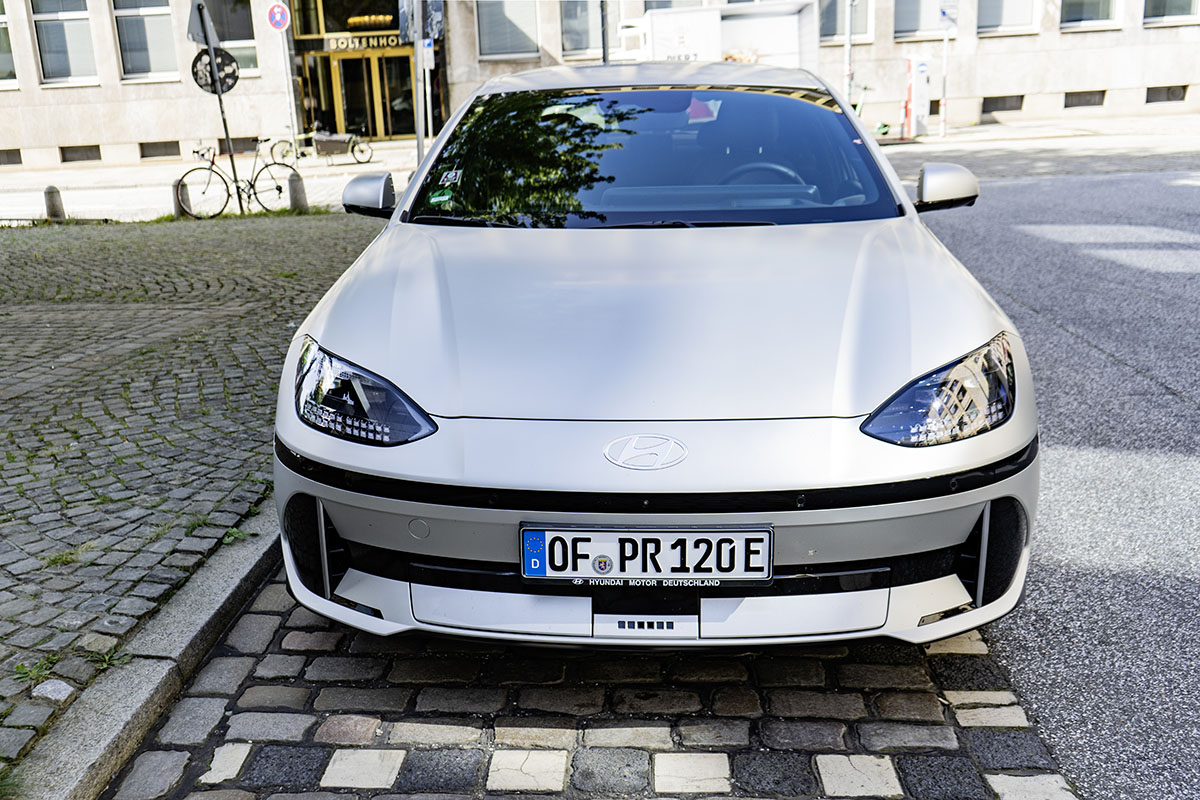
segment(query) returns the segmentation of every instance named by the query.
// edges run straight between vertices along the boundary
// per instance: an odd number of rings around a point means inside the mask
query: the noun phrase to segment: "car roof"
[[[801,69],[732,62],[645,62],[632,64],[583,66],[577,67],[559,66],[526,71],[499,77],[487,82],[479,89],[478,94],[494,94],[517,91],[557,89],[579,89],[599,87],[722,86],[746,86],[796,88],[828,92],[828,87],[812,73]]]

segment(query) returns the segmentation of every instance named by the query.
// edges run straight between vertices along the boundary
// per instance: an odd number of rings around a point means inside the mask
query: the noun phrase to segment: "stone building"
[[[0,0],[0,165],[46,166],[87,162],[127,163],[156,158],[190,158],[198,142],[215,146],[223,133],[217,99],[199,88],[191,77],[191,64],[201,47],[186,38],[191,0]],[[290,82],[285,69],[286,35],[271,28],[266,17],[270,0],[210,0],[213,21],[224,47],[238,60],[241,78],[224,100],[236,150],[248,146],[247,137],[284,134],[288,128]]]
[[[851,101],[863,101],[866,121],[899,123],[906,94],[910,58],[928,79],[928,97],[935,120],[940,109],[944,39],[941,6],[950,6],[956,20],[948,42],[948,122],[954,126],[1004,119],[1075,119],[1092,115],[1126,115],[1200,110],[1200,0],[875,0],[852,0],[852,66],[856,88]],[[455,106],[481,82],[499,74],[561,63],[594,63],[600,61],[600,0],[451,0],[446,7],[446,48],[450,107]],[[643,57],[635,36],[639,18],[649,10],[707,6],[788,6],[787,0],[609,0],[607,8],[611,61]],[[844,87],[845,5],[839,0],[820,0],[820,47],[818,72],[837,89]]]
[[[1200,0],[851,0],[853,95],[868,122],[900,122],[910,68],[927,82],[917,104],[936,116],[941,110],[943,47],[947,43],[947,118],[953,126],[1008,119],[1046,119],[1200,111]],[[157,158],[189,158],[197,143],[218,144],[221,128],[216,99],[195,87],[189,70],[199,47],[185,35],[193,0],[0,0],[0,169],[94,161],[124,163]],[[405,0],[288,0],[292,24],[282,33],[270,27],[267,11],[276,0],[210,0],[217,32],[241,66],[241,79],[225,100],[235,149],[248,147],[250,136],[286,136],[294,107],[298,128],[355,132],[372,139],[412,137],[414,94],[422,85],[413,68],[413,46],[405,43]],[[423,0],[434,24],[428,107],[434,130],[479,84],[493,76],[546,65],[599,63],[602,53],[601,19],[607,18],[609,58],[614,62],[647,59],[647,15],[679,13],[678,9],[718,7],[724,16],[810,10],[813,0],[597,0]],[[838,89],[844,85],[845,0],[817,0],[817,33],[805,59]],[[945,39],[941,11],[945,6],[955,18],[953,32]],[[726,56],[754,59],[757,53],[741,44]]]

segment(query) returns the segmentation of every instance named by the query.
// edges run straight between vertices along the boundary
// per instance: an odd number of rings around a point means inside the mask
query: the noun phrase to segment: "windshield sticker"
[[[462,171],[460,170],[451,170],[442,174],[439,183],[441,186],[460,183]]]
[[[428,202],[432,204],[442,204],[451,200],[453,194],[451,189],[447,188],[436,191],[430,195],[429,194]]]

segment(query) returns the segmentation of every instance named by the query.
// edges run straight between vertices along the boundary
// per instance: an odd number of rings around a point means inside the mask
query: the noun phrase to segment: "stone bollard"
[[[298,172],[293,172],[289,175],[288,182],[288,188],[290,199],[290,208],[295,211],[303,212],[307,212],[309,208],[304,185],[303,180]]]
[[[184,209],[186,206],[190,206],[190,199],[186,184],[182,184],[182,178],[174,181],[172,185],[172,198],[173,216],[177,218],[184,218],[189,216]]]
[[[66,216],[60,192],[58,188],[54,186],[47,186],[44,191],[44,196],[46,212],[46,219],[53,221],[66,221]]]

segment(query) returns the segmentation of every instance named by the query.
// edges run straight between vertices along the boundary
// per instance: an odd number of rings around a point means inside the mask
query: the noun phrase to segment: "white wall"
[[[1109,30],[1060,30],[1060,4],[1051,0],[1036,7],[1040,10],[1028,32],[1000,35],[977,32],[976,0],[960,0],[958,33],[951,41],[948,75],[949,125],[967,125],[980,122],[982,97],[1024,94],[1023,111],[996,113],[995,119],[1077,119],[1097,115],[1163,114],[1200,111],[1200,18],[1184,25],[1143,27],[1142,0],[1114,0],[1117,17]],[[930,63],[930,98],[941,98],[942,41],[939,35],[897,40],[893,35],[894,0],[858,0],[872,2],[872,29],[866,37],[854,36],[853,56],[856,85],[866,84],[864,118],[871,124],[881,121],[899,124],[905,92],[906,58],[920,58]],[[824,41],[821,50],[821,76],[841,87],[843,79],[843,41]],[[1186,102],[1145,104],[1147,86],[1189,85]],[[1064,92],[1107,90],[1103,107],[1063,108]]]
[[[100,145],[103,162],[113,163],[140,161],[139,142],[180,141],[181,157],[190,160],[197,138],[213,145],[223,135],[217,98],[195,86],[189,68],[200,47],[185,38],[191,0],[173,0],[170,5],[178,75],[153,79],[123,79],[110,0],[88,0],[88,13],[97,74],[88,84],[42,84],[28,0],[9,0],[5,3],[17,77],[17,89],[0,90],[0,149],[20,148],[24,167],[49,166],[60,164],[59,146]],[[289,81],[280,42],[282,35],[267,24],[267,10],[274,0],[250,0],[259,66],[258,76],[244,75],[224,100],[232,137],[283,136],[287,130]]]

